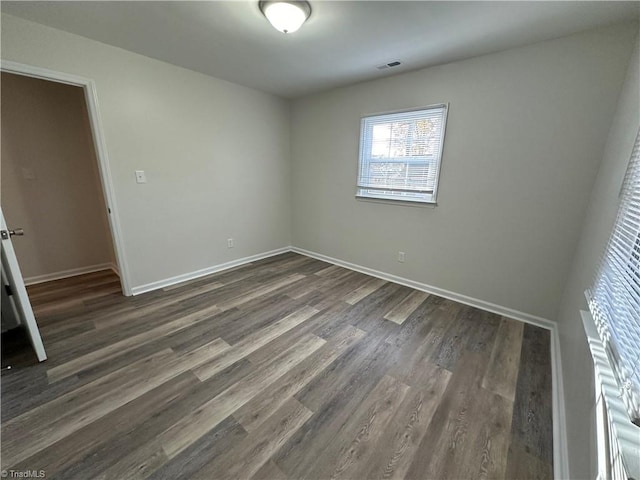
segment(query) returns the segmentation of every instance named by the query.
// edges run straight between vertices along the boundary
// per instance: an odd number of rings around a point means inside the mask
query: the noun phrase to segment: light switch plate
[[[144,171],[142,170],[136,170],[135,173],[136,181],[138,184],[147,183],[146,175]]]

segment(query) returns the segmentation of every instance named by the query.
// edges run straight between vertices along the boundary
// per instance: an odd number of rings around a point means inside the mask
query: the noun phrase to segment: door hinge
[[[13,296],[13,291],[10,285],[4,285],[5,289],[5,290],[8,296]]]

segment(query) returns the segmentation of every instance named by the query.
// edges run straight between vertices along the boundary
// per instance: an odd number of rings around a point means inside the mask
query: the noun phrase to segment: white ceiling
[[[361,81],[467,58],[566,35],[597,26],[639,19],[640,2],[576,1],[529,2],[327,1],[310,0],[313,11],[307,23],[295,34],[285,35],[272,28],[259,10],[257,1],[240,1],[106,2],[22,2],[2,1],[1,8],[4,12],[220,78],[285,97],[291,98]],[[401,66],[381,71],[375,67],[396,60],[402,61]]]

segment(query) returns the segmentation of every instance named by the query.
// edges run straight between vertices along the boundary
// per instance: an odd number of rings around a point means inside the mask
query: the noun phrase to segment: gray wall
[[[289,103],[279,98],[174,66],[81,37],[3,14],[2,19],[2,58],[89,78],[95,81],[124,240],[124,249],[133,287],[290,245],[290,196]],[[146,170],[148,183],[141,185],[135,183],[134,170]],[[235,248],[227,249],[228,237],[235,238]]]
[[[607,135],[632,48],[635,24],[601,29],[481,57],[339,89],[295,101],[292,110],[292,166],[293,244],[299,247],[541,317],[555,320],[589,196],[601,158]],[[358,155],[359,119],[364,115],[445,102],[450,103],[437,208],[415,207],[359,201],[354,198]],[[406,264],[396,262],[397,251],[406,251]]]
[[[599,260],[604,250],[617,214],[618,195],[640,124],[640,50],[636,39],[636,48],[632,56],[623,90],[618,100],[616,113],[610,130],[602,163],[590,196],[589,207],[581,232],[558,320],[560,336],[567,409],[568,441],[572,478],[595,478],[595,451],[591,456],[591,464],[585,460],[585,453],[590,449],[590,438],[594,449],[595,423],[593,377],[592,361],[579,314],[580,309],[587,309],[584,291],[591,286]]]
[[[76,87],[2,72],[1,83],[2,157],[1,197],[3,212],[9,226],[25,228],[25,237],[14,237],[13,243],[25,280],[67,271],[115,263],[104,202],[86,109],[83,89]]]

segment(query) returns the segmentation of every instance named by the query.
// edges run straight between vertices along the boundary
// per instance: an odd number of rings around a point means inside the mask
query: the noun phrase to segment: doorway
[[[24,236],[14,237],[13,242],[22,274],[37,317],[38,310],[55,308],[57,298],[64,303],[66,294],[86,290],[85,298],[98,297],[103,294],[130,295],[114,203],[106,155],[100,130],[94,86],[91,81],[19,65],[2,62],[2,148],[1,203],[9,227],[17,231],[24,230]],[[3,301],[3,332],[12,325],[4,325],[4,311],[8,302]]]

